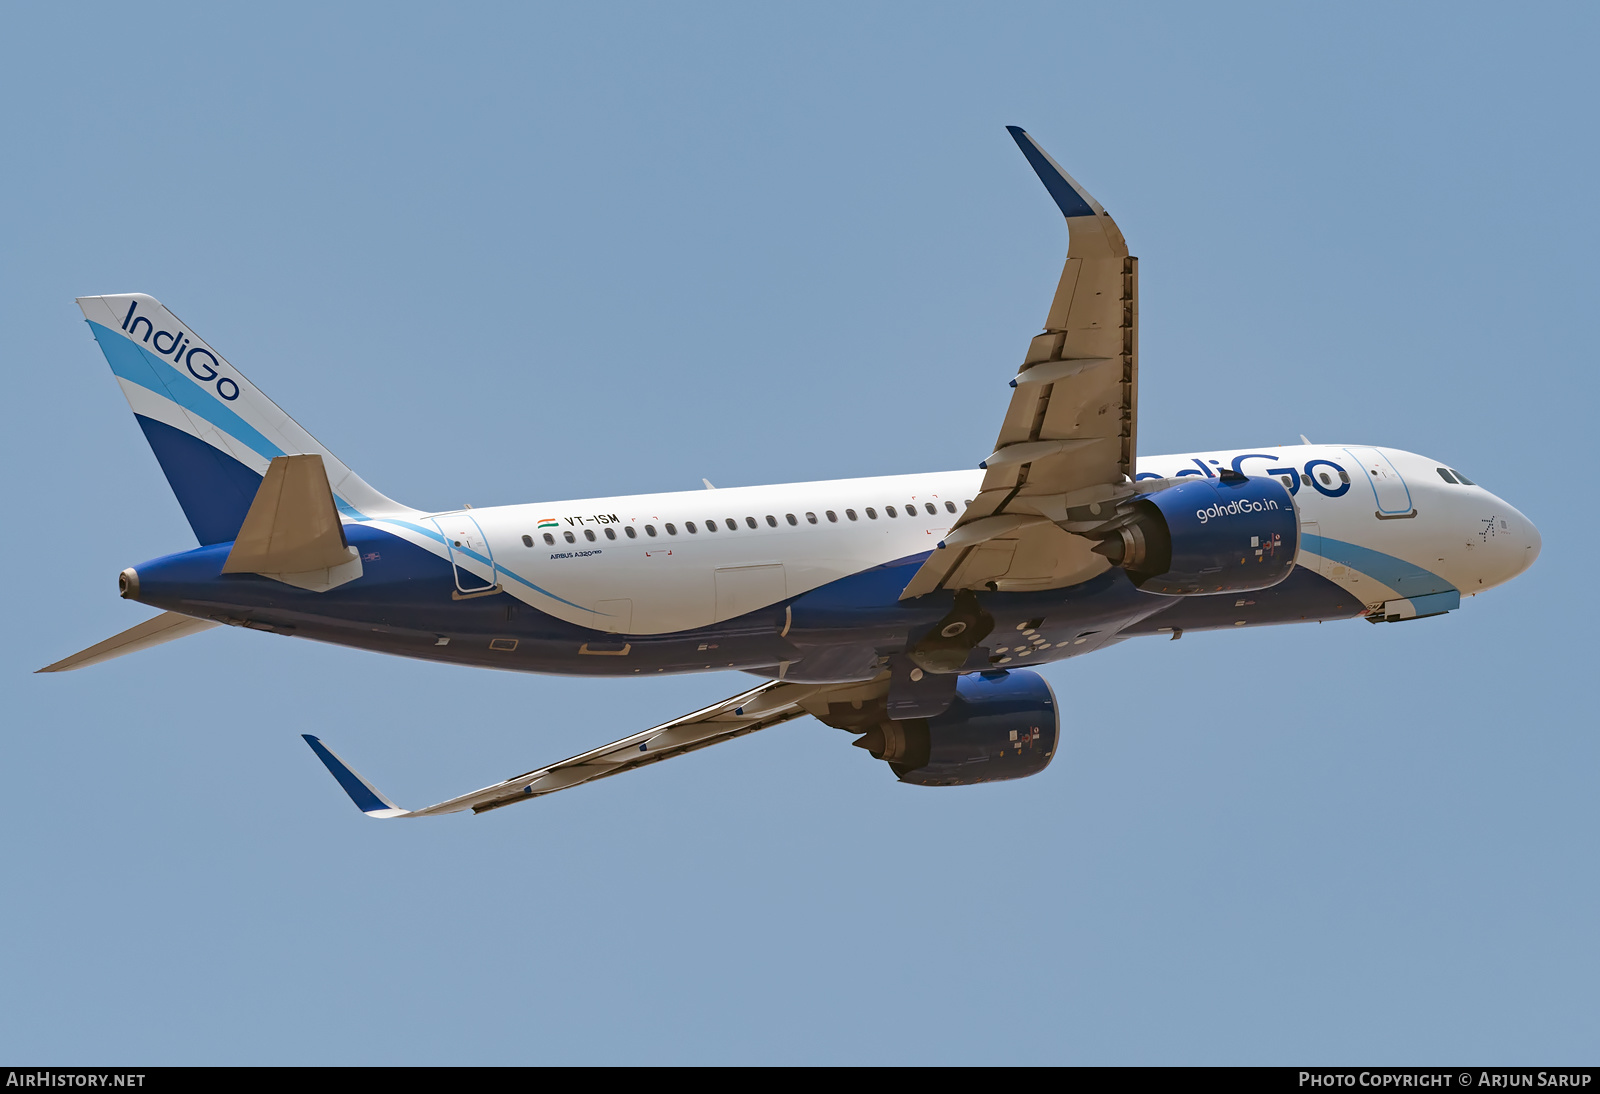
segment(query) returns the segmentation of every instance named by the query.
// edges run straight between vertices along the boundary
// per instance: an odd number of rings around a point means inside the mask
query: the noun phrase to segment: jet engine
[[[1043,770],[1055,754],[1060,726],[1053,694],[1043,678],[1029,669],[963,675],[957,680],[956,697],[944,713],[928,719],[883,720],[867,727],[864,735],[853,744],[886,761],[900,781],[918,785],[935,786],[963,785],[1028,777]]]
[[[1190,477],[1164,490],[1142,496],[1114,522],[1091,533],[1102,541],[1092,549],[1126,571],[1137,587],[1148,592],[1172,595],[1229,593],[1264,589],[1282,582],[1292,570],[1298,547],[1298,517],[1288,490],[1274,477],[1247,477],[1226,469],[1218,479]]]

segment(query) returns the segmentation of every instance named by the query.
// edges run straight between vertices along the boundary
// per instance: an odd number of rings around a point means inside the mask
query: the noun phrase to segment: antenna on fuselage
[[[1302,434],[1301,433],[1300,438],[1306,446],[1312,446],[1313,444],[1306,435]]]

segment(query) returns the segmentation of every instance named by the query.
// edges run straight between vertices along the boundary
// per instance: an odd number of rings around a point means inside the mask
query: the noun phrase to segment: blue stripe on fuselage
[[[784,662],[795,677],[841,651],[859,650],[870,669],[876,657],[913,643],[950,609],[950,593],[897,600],[923,556],[912,556],[861,571],[735,619],[675,633],[619,636],[574,624],[507,596],[451,601],[452,564],[421,545],[371,524],[351,524],[345,532],[363,559],[364,577],[325,593],[313,593],[254,575],[220,575],[230,545],[220,544],[139,565],[143,602],[188,614],[226,616],[340,644],[432,660],[524,671],[611,676],[736,668],[773,675]],[[1038,664],[1094,649],[1117,637],[1131,637],[1159,629],[1264,624],[1347,617],[1361,612],[1360,600],[1307,569],[1297,568],[1283,584],[1254,594],[1171,597],[1142,593],[1117,569],[1073,587],[1040,592],[978,593],[981,605],[997,619],[990,647],[1009,646]],[[1359,547],[1365,565],[1401,581],[1419,572],[1393,557]],[[518,638],[510,653],[490,647],[491,638]],[[591,656],[625,644],[630,652],[616,656]],[[436,636],[450,636],[450,644],[436,645]],[[1036,637],[1018,639],[1023,626]]]
[[[1452,591],[1456,588],[1443,578],[1415,564],[1385,553],[1344,541],[1321,536],[1321,557],[1354,569],[1409,597],[1439,592]]]
[[[567,606],[596,615],[606,614],[579,605],[553,594],[500,564],[494,562],[489,558],[466,547],[452,547],[446,544],[442,534],[413,523],[394,519],[385,521],[414,531],[438,542],[446,547],[447,551],[456,550],[491,568],[493,572],[510,577],[529,589]]]

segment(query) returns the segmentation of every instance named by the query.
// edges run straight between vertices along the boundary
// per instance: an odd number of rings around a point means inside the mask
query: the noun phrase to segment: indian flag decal
[[[555,528],[559,527],[559,521],[555,519],[541,519],[538,524],[538,529]]]

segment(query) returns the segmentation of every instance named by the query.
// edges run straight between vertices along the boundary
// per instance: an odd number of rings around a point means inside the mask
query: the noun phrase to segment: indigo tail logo
[[[157,331],[148,317],[136,314],[138,301],[132,300],[121,327],[131,338],[151,346],[162,357],[171,357],[174,363],[182,363],[191,376],[203,383],[214,384],[217,395],[228,402],[238,399],[241,390],[234,380],[220,375],[217,358],[205,347],[189,348],[191,339],[187,332]],[[138,334],[140,323],[145,328],[141,339]],[[169,340],[163,346],[163,339]]]

